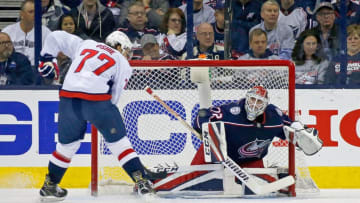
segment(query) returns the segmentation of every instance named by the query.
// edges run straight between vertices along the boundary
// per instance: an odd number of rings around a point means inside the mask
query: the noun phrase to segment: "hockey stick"
[[[214,163],[210,164],[194,165],[184,166],[180,166],[175,163],[172,165],[165,163],[164,164],[160,164],[151,168],[147,169],[155,173],[157,173],[166,172],[167,174],[172,173],[184,172],[203,171],[211,171],[223,169],[223,165],[221,164]],[[280,172],[285,173],[288,171],[284,168],[280,168],[282,169],[276,168],[243,168],[247,173],[252,174],[277,174]]]
[[[257,183],[255,179],[251,176],[243,169],[229,157],[227,157],[220,162],[227,168],[252,191],[257,194],[266,194],[271,192],[276,191],[289,186],[295,183],[293,176],[289,176],[267,184],[261,184]],[[145,91],[150,95],[157,101],[169,112],[174,116],[189,130],[201,140],[202,137],[195,129],[182,119],[178,113],[177,113],[169,106],[157,95],[154,93],[150,87],[145,87]],[[212,148],[217,156],[222,154],[217,150],[217,148],[211,139],[209,139]]]

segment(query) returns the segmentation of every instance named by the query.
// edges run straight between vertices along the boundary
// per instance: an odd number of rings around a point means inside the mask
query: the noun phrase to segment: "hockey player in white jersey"
[[[55,66],[51,59],[57,56],[60,51],[71,58],[73,62],[70,67],[65,78],[63,85],[60,91],[59,113],[58,120],[58,142],[55,150],[51,155],[48,167],[48,173],[45,178],[45,181],[40,191],[40,196],[42,200],[58,201],[66,198],[67,190],[58,186],[70,163],[72,158],[80,147],[80,142],[84,137],[84,135],[88,121],[94,125],[100,131],[113,155],[118,159],[119,163],[133,180],[136,184],[139,195],[150,194],[155,193],[149,180],[150,173],[144,168],[126,135],[125,127],[119,111],[116,105],[124,88],[132,73],[132,70],[127,60],[123,55],[131,57],[128,51],[132,48],[131,42],[125,34],[119,31],[112,32],[106,39],[106,44],[101,43],[91,40],[83,40],[76,36],[67,33],[63,31],[55,31],[49,35],[41,52],[41,62],[38,70],[43,73],[43,76],[56,75]]]

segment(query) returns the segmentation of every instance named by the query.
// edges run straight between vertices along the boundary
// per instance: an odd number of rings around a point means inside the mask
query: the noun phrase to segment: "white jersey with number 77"
[[[126,58],[118,51],[103,43],[97,42],[93,40],[83,40],[76,36],[63,31],[54,31],[47,37],[40,55],[50,54],[54,57],[56,57],[60,51],[72,59],[72,63],[66,75],[60,94],[61,97],[79,98],[94,101],[99,101],[110,100],[115,104],[117,103],[124,88],[132,73],[132,70]]]

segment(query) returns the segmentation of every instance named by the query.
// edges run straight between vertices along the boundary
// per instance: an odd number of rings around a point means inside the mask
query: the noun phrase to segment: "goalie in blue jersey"
[[[245,195],[250,194],[265,194],[265,190],[269,192],[274,192],[293,184],[290,182],[284,183],[287,172],[276,168],[267,168],[264,166],[263,159],[268,153],[269,148],[274,138],[277,137],[283,140],[289,140],[290,132],[294,132],[294,139],[291,141],[307,155],[312,155],[318,152],[322,147],[322,142],[319,138],[316,129],[312,128],[308,128],[298,121],[293,121],[277,107],[269,102],[268,91],[263,86],[255,86],[246,92],[246,97],[232,103],[220,106],[215,106],[208,108],[201,108],[209,104],[208,100],[203,88],[199,88],[200,104],[200,108],[192,127],[198,132],[198,136],[202,136],[202,143],[193,158],[190,166],[186,167],[177,166],[155,167],[156,171],[166,171],[172,173],[164,179],[155,182],[155,188],[158,192],[191,193],[198,195],[205,194],[202,192],[223,194],[227,192],[227,188],[235,189],[236,195],[245,188]],[[230,170],[231,173],[236,176],[236,181],[227,182],[226,173],[223,166]],[[256,168],[258,172],[244,172],[241,168]],[[254,180],[258,178],[264,182],[263,187]],[[256,178],[246,173],[256,174]],[[268,184],[266,183],[276,183],[276,189],[274,184]],[[272,169],[276,169],[274,174]],[[227,183],[231,183],[229,188]]]
[[[269,103],[268,91],[263,86],[255,86],[246,92],[246,97],[241,99],[237,102],[232,103],[220,106],[214,106],[207,109],[200,109],[193,126],[198,132],[203,132],[202,124],[212,122],[220,122],[224,127],[226,133],[224,138],[218,138],[224,140],[223,145],[221,150],[225,153],[240,166],[246,168],[264,168],[263,158],[268,154],[268,150],[274,138],[277,137],[283,140],[289,140],[289,132],[295,132],[293,142],[299,148],[307,155],[312,155],[318,152],[322,147],[322,142],[317,133],[316,128],[308,128],[298,121],[293,121],[276,106]],[[192,164],[202,164],[207,162],[204,159],[204,146],[202,143],[194,158]],[[261,177],[269,182],[275,181],[271,176],[264,175]]]
[[[241,166],[250,166],[260,168],[264,167],[262,160],[268,153],[268,149],[274,137],[277,137],[283,140],[289,140],[288,135],[288,131],[295,131],[295,141],[298,147],[307,155],[312,155],[319,151],[322,146],[322,142],[319,138],[316,129],[312,128],[308,128],[298,121],[293,121],[276,106],[269,103],[268,91],[263,86],[255,86],[246,93],[246,97],[241,99],[237,102],[232,103],[220,106],[214,106],[207,109],[200,109],[193,126],[198,132],[202,132],[202,124],[210,122],[221,121],[224,123],[226,135],[226,141],[227,155]],[[201,153],[202,147],[197,153]]]

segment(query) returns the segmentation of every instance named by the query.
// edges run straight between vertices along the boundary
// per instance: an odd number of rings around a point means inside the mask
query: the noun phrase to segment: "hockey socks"
[[[63,168],[56,165],[51,162],[49,162],[48,168],[49,172],[49,176],[51,181],[52,182],[56,184],[60,183],[60,182],[62,179],[67,169],[68,168]]]
[[[135,183],[136,182],[132,174],[136,171],[140,171],[143,177],[147,177],[146,176],[143,165],[141,163],[139,158],[137,157],[130,160],[123,165],[123,168],[132,179]]]

